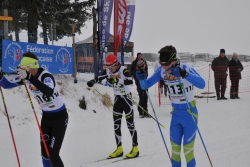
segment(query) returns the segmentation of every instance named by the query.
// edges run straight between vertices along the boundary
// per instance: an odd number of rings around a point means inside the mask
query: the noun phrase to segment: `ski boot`
[[[133,147],[130,153],[126,154],[126,158],[135,158],[139,156],[139,153],[138,146],[133,146]]]
[[[113,153],[109,154],[109,158],[115,158],[123,156],[123,150],[122,146],[118,146],[117,148]]]

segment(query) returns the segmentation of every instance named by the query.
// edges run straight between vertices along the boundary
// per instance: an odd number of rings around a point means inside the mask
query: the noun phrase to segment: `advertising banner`
[[[127,10],[128,10],[126,18],[126,26],[125,33],[123,37],[123,47],[125,47],[125,46],[129,40],[132,33],[133,25],[135,10],[135,0],[126,0],[127,6]]]
[[[100,56],[99,63],[99,75],[102,73],[103,69],[103,56],[104,50],[108,41],[110,34],[110,23],[113,6],[113,0],[98,0],[98,13],[99,31],[99,40]]]
[[[31,52],[37,56],[38,56],[39,62],[39,66],[43,68],[48,70],[50,73],[55,74],[73,74],[74,61],[73,60],[73,50],[71,47],[67,47],[55,46],[38,44],[22,42],[17,42],[9,40],[3,40],[2,49],[2,68],[4,72],[16,72],[16,67],[19,66],[20,62],[22,59],[23,53],[30,51]]]
[[[115,0],[114,3],[114,54],[117,55],[118,49],[119,46],[125,32],[126,26],[127,6],[126,1],[126,0]]]

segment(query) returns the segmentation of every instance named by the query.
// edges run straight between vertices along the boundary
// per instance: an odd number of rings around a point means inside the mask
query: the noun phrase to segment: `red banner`
[[[125,32],[126,26],[127,6],[126,1],[126,0],[115,0],[114,3],[114,55],[116,55],[117,57],[118,48]]]

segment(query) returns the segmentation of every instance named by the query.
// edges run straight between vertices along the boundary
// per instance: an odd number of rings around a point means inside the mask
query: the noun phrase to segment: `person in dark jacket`
[[[214,72],[215,83],[215,87],[217,96],[217,100],[227,100],[227,97],[226,99],[225,94],[227,83],[227,75],[228,77],[227,71],[229,63],[229,59],[225,56],[225,50],[221,48],[219,57],[216,57],[212,62],[212,63],[211,67]]]
[[[229,62],[229,76],[231,81],[230,98],[231,99],[240,99],[238,95],[239,85],[239,81],[241,78],[241,73],[243,69],[243,67],[239,59],[238,60],[238,55],[237,53],[233,53],[233,57],[232,58]]]
[[[136,77],[136,71],[140,69],[144,66],[146,67],[144,69],[148,77],[148,67],[146,61],[142,58],[142,54],[139,52],[138,54],[137,52],[137,57],[132,63],[131,68],[131,72],[132,76],[134,79],[137,87],[137,91],[139,96],[139,105],[146,111],[148,111],[147,105],[148,101],[148,97],[146,91],[141,88],[139,81]],[[143,113],[145,112],[138,106],[139,118],[149,117],[147,113]],[[139,67],[138,65],[139,62]]]

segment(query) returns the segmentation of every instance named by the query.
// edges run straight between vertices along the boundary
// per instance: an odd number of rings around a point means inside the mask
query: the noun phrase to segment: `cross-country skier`
[[[23,79],[25,79],[26,83],[30,90],[34,95],[40,105],[42,109],[42,113],[41,128],[44,135],[50,156],[50,159],[53,166],[51,166],[42,140],[41,141],[41,151],[43,166],[46,167],[65,167],[59,155],[59,151],[60,151],[66,130],[68,122],[68,114],[65,105],[63,101],[58,87],[53,76],[46,70],[42,68],[39,68],[38,60],[37,56],[30,52],[24,53],[19,67],[17,67],[17,71],[18,77],[10,79],[4,77],[1,69],[0,80],[0,84],[4,89],[12,88],[23,85]]]
[[[106,78],[109,83],[115,87],[113,87],[115,99],[114,100],[113,113],[114,129],[117,148],[113,153],[109,154],[109,158],[114,158],[123,156],[122,138],[121,129],[121,125],[123,112],[124,110],[125,114],[127,125],[128,128],[132,138],[132,149],[130,153],[126,154],[127,159],[128,158],[132,158],[140,156],[139,155],[138,145],[137,138],[137,132],[135,128],[134,117],[133,103],[132,102],[127,96],[127,95],[132,96],[130,89],[130,87],[133,83],[131,76],[128,70],[117,61],[117,57],[115,55],[111,54],[106,59],[106,67],[107,67],[100,76],[94,79],[87,82],[87,86],[91,87],[96,83],[98,83],[102,81],[102,80]],[[125,90],[126,94],[123,92]]]
[[[140,70],[137,71],[137,77],[140,81],[142,89],[147,89],[162,79],[163,79],[167,87],[171,101],[172,105],[172,118],[170,126],[170,137],[172,148],[172,167],[181,167],[181,155],[180,157],[182,140],[183,137],[183,145],[185,157],[186,159],[187,167],[196,167],[196,161],[194,155],[194,146],[196,134],[198,118],[198,112],[196,106],[196,102],[194,98],[194,86],[201,89],[205,88],[205,81],[190,64],[186,63],[179,63],[179,61],[176,57],[177,52],[175,48],[170,45],[162,48],[159,52],[160,56],[159,59],[161,66],[156,71],[149,79],[145,79],[147,74]]]

